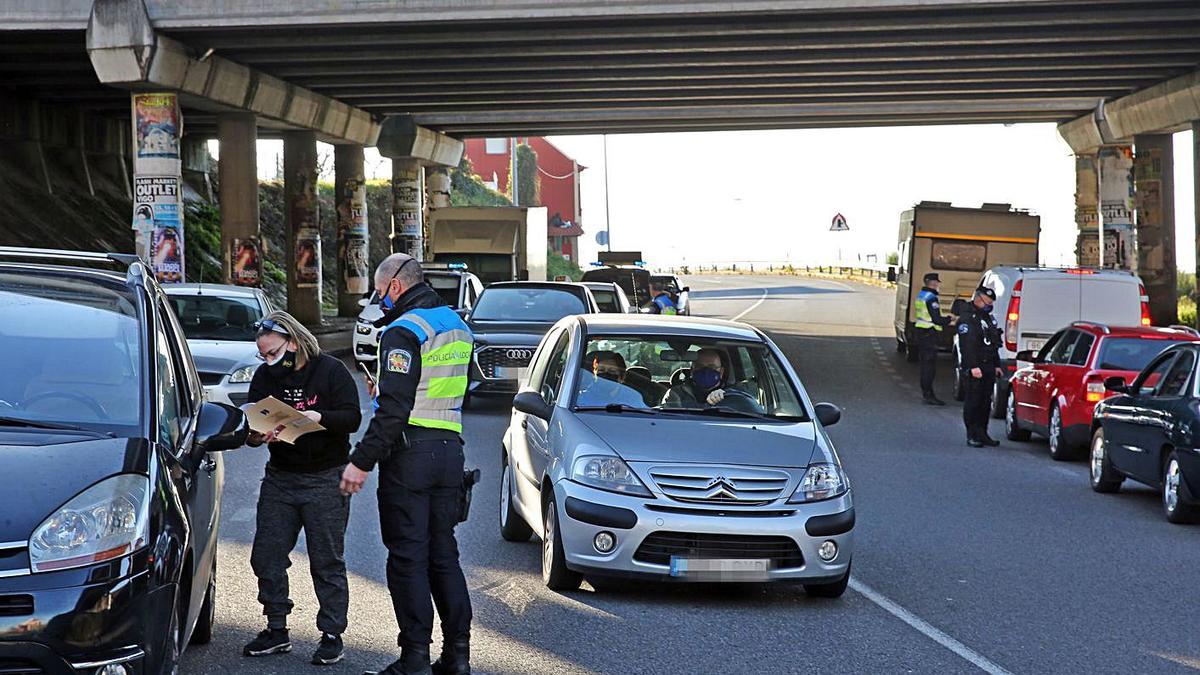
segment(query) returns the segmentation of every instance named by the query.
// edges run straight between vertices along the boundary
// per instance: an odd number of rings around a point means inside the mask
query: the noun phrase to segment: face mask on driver
[[[984,314],[989,314],[993,312],[993,305],[989,305],[985,304],[984,306],[980,308],[980,312]]]
[[[691,374],[691,378],[696,385],[703,390],[710,390],[718,386],[721,380],[721,374],[719,370],[709,367],[701,367],[703,368],[694,369]]]
[[[273,361],[267,363],[268,371],[276,378],[282,377],[292,370],[296,362],[296,352],[292,350],[288,350],[282,354]]]

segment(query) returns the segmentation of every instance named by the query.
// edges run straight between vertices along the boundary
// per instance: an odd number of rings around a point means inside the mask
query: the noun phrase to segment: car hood
[[[554,324],[539,322],[510,322],[472,321],[467,324],[480,345],[490,344],[501,345],[525,345],[536,346]]]
[[[817,446],[817,433],[812,423],[758,424],[742,420],[682,418],[596,412],[575,413],[586,426],[627,462],[725,464],[796,468],[809,466]]]
[[[149,464],[149,445],[142,439],[111,438],[97,439],[71,434],[46,433],[6,428],[0,430],[0,461],[5,469],[0,474],[0,542],[25,541],[52,512],[88,487],[112,475],[123,473],[147,473]]]
[[[207,340],[188,340],[188,344],[198,371],[226,373],[231,372],[236,365],[253,363],[257,349],[255,344],[251,342]]]

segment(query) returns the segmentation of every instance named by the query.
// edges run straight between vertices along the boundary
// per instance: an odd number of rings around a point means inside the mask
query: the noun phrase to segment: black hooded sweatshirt
[[[326,430],[306,434],[296,439],[296,443],[274,442],[268,445],[270,456],[269,463],[272,468],[295,473],[316,473],[347,464],[350,445],[349,438],[359,427],[362,416],[356,383],[347,368],[339,359],[321,352],[301,369],[289,371],[284,377],[276,378],[266,364],[259,366],[251,381],[248,401],[254,403],[271,395],[301,411],[314,410],[321,414],[320,423]]]

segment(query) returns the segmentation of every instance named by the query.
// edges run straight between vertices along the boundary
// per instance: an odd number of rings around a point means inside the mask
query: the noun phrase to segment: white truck
[[[437,264],[465,264],[485,285],[500,281],[528,280],[546,281],[548,220],[546,207],[450,207],[433,210],[430,216],[430,262]]]

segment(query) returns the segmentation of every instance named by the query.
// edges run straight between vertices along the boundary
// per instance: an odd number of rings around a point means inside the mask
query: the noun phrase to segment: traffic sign
[[[604,230],[601,230],[596,233],[595,238],[597,244],[601,246],[607,246],[609,239],[608,232]]]
[[[844,216],[840,213],[835,215],[832,221],[830,231],[847,231],[850,229]]]

